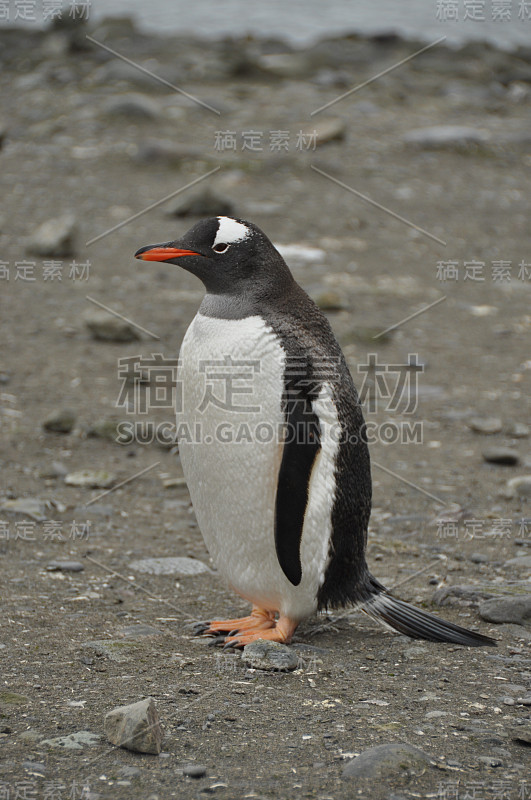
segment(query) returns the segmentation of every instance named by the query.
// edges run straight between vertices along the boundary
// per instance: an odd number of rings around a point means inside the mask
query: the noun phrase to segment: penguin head
[[[267,287],[270,291],[274,288],[280,288],[293,280],[286,264],[265,234],[253,223],[227,216],[219,216],[202,220],[195,225],[182,237],[170,242],[142,247],[135,254],[135,258],[150,261],[158,261],[178,265],[197,276],[204,284],[208,292],[214,294],[236,294],[250,292],[255,294],[257,289]]]

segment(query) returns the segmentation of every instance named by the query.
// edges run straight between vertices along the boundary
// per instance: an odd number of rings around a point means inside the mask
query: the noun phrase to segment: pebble
[[[261,639],[250,643],[245,646],[242,655],[242,660],[251,668],[269,671],[290,671],[297,668],[299,661],[297,653],[287,646],[280,643]]]
[[[483,458],[485,462],[508,466],[516,466],[519,462],[519,454],[510,448],[499,446],[494,446],[483,451]]]
[[[118,775],[123,778],[130,778],[137,777],[141,775],[141,771],[138,767],[127,765],[125,765],[118,770]]]
[[[408,778],[413,774],[418,774],[425,771],[427,766],[434,766],[432,759],[420,749],[406,743],[390,743],[372,747],[364,751],[358,756],[350,761],[343,770],[342,777],[346,779],[385,779],[400,776]]]
[[[64,736],[41,740],[40,745],[55,748],[60,748],[74,750],[81,750],[85,746],[92,746],[98,743],[100,739],[100,735],[87,731],[80,731]]]
[[[283,258],[290,263],[303,265],[303,264],[320,262],[326,260],[326,254],[324,250],[315,247],[300,243],[286,244],[281,244],[275,243],[275,247],[280,253]]]
[[[29,775],[33,775],[39,777],[44,777],[46,770],[45,764],[28,760],[22,762],[23,768],[27,771]]]
[[[116,479],[114,475],[104,470],[97,470],[95,471],[86,469],[67,474],[64,479],[65,484],[72,486],[88,488],[110,488],[114,483]]]
[[[453,598],[464,600],[470,603],[474,603],[494,597],[494,593],[481,589],[477,586],[473,585],[456,585],[452,586],[444,586],[436,590],[433,596],[432,600],[435,605],[440,606],[448,605],[450,600]]]
[[[196,779],[202,778],[207,774],[207,770],[206,766],[191,764],[183,767],[183,776],[190,777]]]
[[[512,623],[523,625],[531,618],[531,594],[514,597],[502,597],[485,600],[479,607],[479,613],[482,619],[490,622],[499,623]]]
[[[347,128],[345,121],[340,118],[328,118],[318,120],[308,129],[304,135],[308,137],[317,134],[315,138],[316,146],[321,146],[330,142],[337,141],[341,141],[345,139]]]
[[[162,557],[158,558],[147,558],[131,562],[129,566],[133,570],[144,573],[158,575],[179,575],[184,576],[195,575],[211,571],[208,566],[199,560],[185,557]]]
[[[183,199],[179,197],[168,207],[166,212],[168,216],[182,217],[189,216],[235,216],[235,207],[233,202],[225,196],[216,193],[209,186],[201,191]]]
[[[510,422],[506,429],[506,434],[514,438],[526,438],[530,435],[530,430],[529,426],[523,423],[519,422]]]
[[[109,441],[116,442],[119,436],[118,427],[120,420],[115,418],[103,418],[93,423],[87,430],[86,433],[87,437],[104,439]]]
[[[39,477],[46,479],[64,478],[68,473],[68,469],[65,465],[60,462],[55,461],[48,467],[46,467],[39,472]]]
[[[10,512],[23,514],[38,522],[44,522],[47,518],[45,512],[47,506],[46,501],[40,498],[24,497],[6,500],[0,505],[0,510],[10,511]]]
[[[526,743],[527,744],[531,744],[531,720],[524,720],[522,725],[514,726],[507,731],[511,739]]]
[[[84,566],[81,562],[75,561],[61,561],[57,560],[55,561],[49,562],[45,569],[48,571],[77,572],[80,572],[84,570]]]
[[[123,95],[110,99],[104,104],[103,109],[104,113],[109,116],[122,117],[126,117],[130,119],[139,121],[146,120],[155,120],[159,115],[159,106],[157,102],[139,93],[124,93]]]
[[[489,559],[489,558],[486,554],[482,553],[472,553],[469,558],[469,560],[473,563],[481,564],[482,563],[488,563]]]
[[[163,735],[154,699],[150,697],[139,702],[116,708],[106,714],[104,720],[104,731],[107,738],[112,744],[137,752],[156,754],[161,752]]]
[[[76,416],[75,412],[69,409],[63,409],[55,412],[43,421],[43,427],[46,431],[61,433],[71,433],[76,421]]]
[[[450,125],[438,125],[409,131],[402,137],[405,144],[427,150],[447,149],[454,150],[465,150],[485,144],[489,138],[489,134],[484,130],[466,126]]]
[[[321,293],[314,298],[317,305],[322,311],[339,311],[345,309],[346,305],[343,298],[337,292],[331,291],[326,291]]]
[[[524,498],[531,497],[531,475],[525,475],[513,478],[508,481],[506,485],[507,493],[509,497],[519,496]]]
[[[128,322],[109,313],[103,311],[101,312],[92,312],[85,317],[84,321],[92,336],[95,340],[115,342],[127,342],[139,340],[140,337],[135,327]]]
[[[63,216],[47,220],[43,223],[34,231],[29,240],[27,246],[27,252],[44,257],[55,257],[59,258],[73,255],[75,251],[75,243],[76,225],[74,217],[68,213]]]
[[[531,695],[526,695],[528,696],[522,697],[517,699],[517,702],[522,705],[529,706],[531,706]]]
[[[298,52],[294,53],[274,53],[261,56],[257,61],[259,67],[268,74],[278,78],[293,79],[307,79],[309,66],[308,61],[303,52]]]
[[[136,649],[140,647],[140,643],[133,640],[124,641],[123,639],[114,640],[112,639],[107,639],[103,640],[95,640],[82,643],[82,647],[94,650],[97,655],[106,657],[111,661],[119,663],[127,661],[135,655]]]
[[[502,428],[502,419],[493,417],[489,418],[473,417],[468,422],[468,427],[475,432],[483,434],[489,435],[501,432]]]
[[[133,160],[141,164],[148,164],[159,163],[166,166],[178,168],[184,163],[204,156],[204,151],[200,148],[181,144],[168,140],[159,140],[151,139],[139,144],[136,152],[133,156]]]
[[[510,559],[504,563],[504,567],[530,568],[531,568],[531,556],[521,556],[514,558]]]

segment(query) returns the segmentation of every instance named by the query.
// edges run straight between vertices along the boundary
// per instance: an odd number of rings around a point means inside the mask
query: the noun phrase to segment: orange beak
[[[202,255],[194,251],[180,249],[168,246],[149,246],[144,248],[140,248],[135,254],[135,258],[150,261],[167,261],[175,258],[187,256]]]

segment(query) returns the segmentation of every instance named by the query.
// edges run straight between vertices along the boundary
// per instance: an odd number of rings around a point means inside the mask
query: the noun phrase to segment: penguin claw
[[[199,623],[195,623],[191,626],[192,630],[195,635],[200,635],[204,633],[210,626],[210,622],[197,622]]]
[[[237,640],[233,641],[225,641],[225,642],[222,649],[225,651],[225,650],[239,646],[239,642],[240,641]]]
[[[207,644],[208,647],[214,647],[225,643],[226,637],[224,636],[217,636],[215,637],[210,639]]]

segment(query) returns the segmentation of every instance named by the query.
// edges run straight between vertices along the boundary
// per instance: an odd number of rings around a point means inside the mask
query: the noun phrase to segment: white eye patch
[[[219,223],[218,230],[213,245],[214,248],[217,244],[231,244],[246,239],[250,234],[250,229],[243,224],[229,217],[220,216],[218,217]]]

